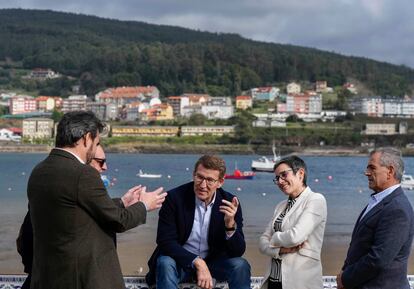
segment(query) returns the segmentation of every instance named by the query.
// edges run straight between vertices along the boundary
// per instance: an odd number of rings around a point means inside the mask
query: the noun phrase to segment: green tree
[[[107,85],[157,85],[160,89],[161,95],[178,94],[185,92],[207,92],[224,95],[237,95],[241,91],[255,87],[293,81],[314,81],[320,79],[326,79],[331,86],[341,85],[348,79],[355,79],[362,83],[375,94],[401,97],[405,94],[411,94],[414,80],[414,69],[357,57],[350,57],[310,48],[252,41],[233,34],[223,34],[195,31],[177,27],[153,25],[137,22],[112,20],[76,14],[48,11],[37,11],[18,9],[2,9],[0,15],[3,24],[0,30],[0,39],[8,39],[0,42],[0,60],[6,59],[5,67],[14,67],[17,62],[22,68],[31,69],[39,67],[51,69],[80,81],[82,93],[92,95]],[[42,89],[49,94],[56,94],[57,87],[53,86],[28,88],[33,85],[25,81],[15,81],[21,77],[12,76],[7,84],[7,75],[0,73],[0,85],[9,85],[15,88],[23,88],[30,91]],[[337,106],[343,107],[345,103],[341,99]]]
[[[0,115],[4,115],[8,113],[7,107],[3,106],[0,106]]]
[[[235,124],[235,136],[238,142],[241,143],[250,144],[254,136],[254,131],[252,123],[255,118],[255,116],[250,113],[246,111],[242,111],[236,115],[233,120]]]
[[[189,119],[188,122],[189,125],[194,125],[198,126],[201,125],[205,125],[207,121],[207,117],[202,114],[195,113],[197,114],[192,114]]]
[[[293,115],[289,115],[286,119],[286,122],[303,122],[303,120],[299,118],[296,114],[291,114]]]
[[[336,106],[335,108],[339,110],[347,110],[348,108],[348,100],[352,97],[352,93],[347,89],[346,88],[342,88],[338,93],[336,104]]]
[[[52,116],[51,117],[54,121],[56,123],[60,121],[63,115],[63,112],[59,111],[55,109],[54,109],[52,113]]]
[[[89,96],[94,95],[98,92],[98,90],[103,88],[104,87],[105,87],[102,80],[96,75],[92,73],[86,72],[81,75],[80,82],[80,89],[81,93],[83,93]]]

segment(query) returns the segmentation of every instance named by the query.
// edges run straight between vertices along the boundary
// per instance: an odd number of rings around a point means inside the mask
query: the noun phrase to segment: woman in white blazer
[[[276,206],[273,216],[264,232],[260,238],[259,245],[260,252],[269,257],[269,265],[265,273],[261,289],[323,289],[322,272],[322,267],[320,258],[327,215],[326,201],[322,194],[312,192],[306,183],[307,171],[305,162],[297,156],[291,156],[283,159],[276,163],[274,167],[275,179],[273,180],[280,190],[288,196],[288,200],[282,201]]]

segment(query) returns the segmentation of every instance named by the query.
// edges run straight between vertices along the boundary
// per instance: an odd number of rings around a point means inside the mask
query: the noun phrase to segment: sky
[[[212,32],[235,33],[250,39],[262,41],[311,47],[347,55],[360,56],[414,68],[414,19],[412,15],[414,8],[414,0],[86,0],[70,0],[66,1],[46,0],[0,0],[0,8],[46,9],[85,14],[114,19],[140,21],[156,24],[165,24]]]

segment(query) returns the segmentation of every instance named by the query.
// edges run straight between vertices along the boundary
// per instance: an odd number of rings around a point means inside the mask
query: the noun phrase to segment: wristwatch
[[[231,231],[235,231],[237,228],[237,223],[235,223],[233,227],[227,228],[225,225],[225,230],[226,232]]]

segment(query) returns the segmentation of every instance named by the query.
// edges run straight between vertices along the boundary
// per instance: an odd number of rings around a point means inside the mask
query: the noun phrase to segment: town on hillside
[[[250,115],[248,126],[252,128],[285,129],[290,121],[300,121],[303,129],[308,123],[338,123],[342,120],[357,115],[365,116],[365,123],[361,124],[357,133],[363,135],[402,135],[408,133],[408,120],[414,116],[414,100],[407,96],[402,98],[360,95],[356,86],[349,82],[335,88],[329,87],[327,81],[321,80],[303,88],[300,83],[292,82],[283,87],[270,86],[266,87],[254,87],[237,96],[213,96],[205,94],[187,92],[177,96],[161,96],[157,86],[143,86],[113,87],[100,91],[93,97],[77,94],[64,98],[57,96],[35,96],[21,94],[11,91],[0,91],[0,108],[3,113],[0,124],[0,141],[19,142],[31,142],[42,139],[49,140],[53,138],[56,120],[64,113],[77,110],[90,110],[109,124],[108,136],[114,137],[131,136],[141,137],[150,136],[161,137],[208,136],[233,136],[238,133],[236,116],[244,111]],[[60,74],[48,69],[34,69],[26,78],[42,80],[60,77]],[[400,121],[379,121],[378,118],[398,119]],[[22,121],[18,122],[5,122],[13,119]],[[332,109],[332,103],[336,104],[336,109]],[[318,144],[324,145],[323,138]],[[192,122],[184,121],[192,118]],[[22,125],[13,126],[9,123]]]

